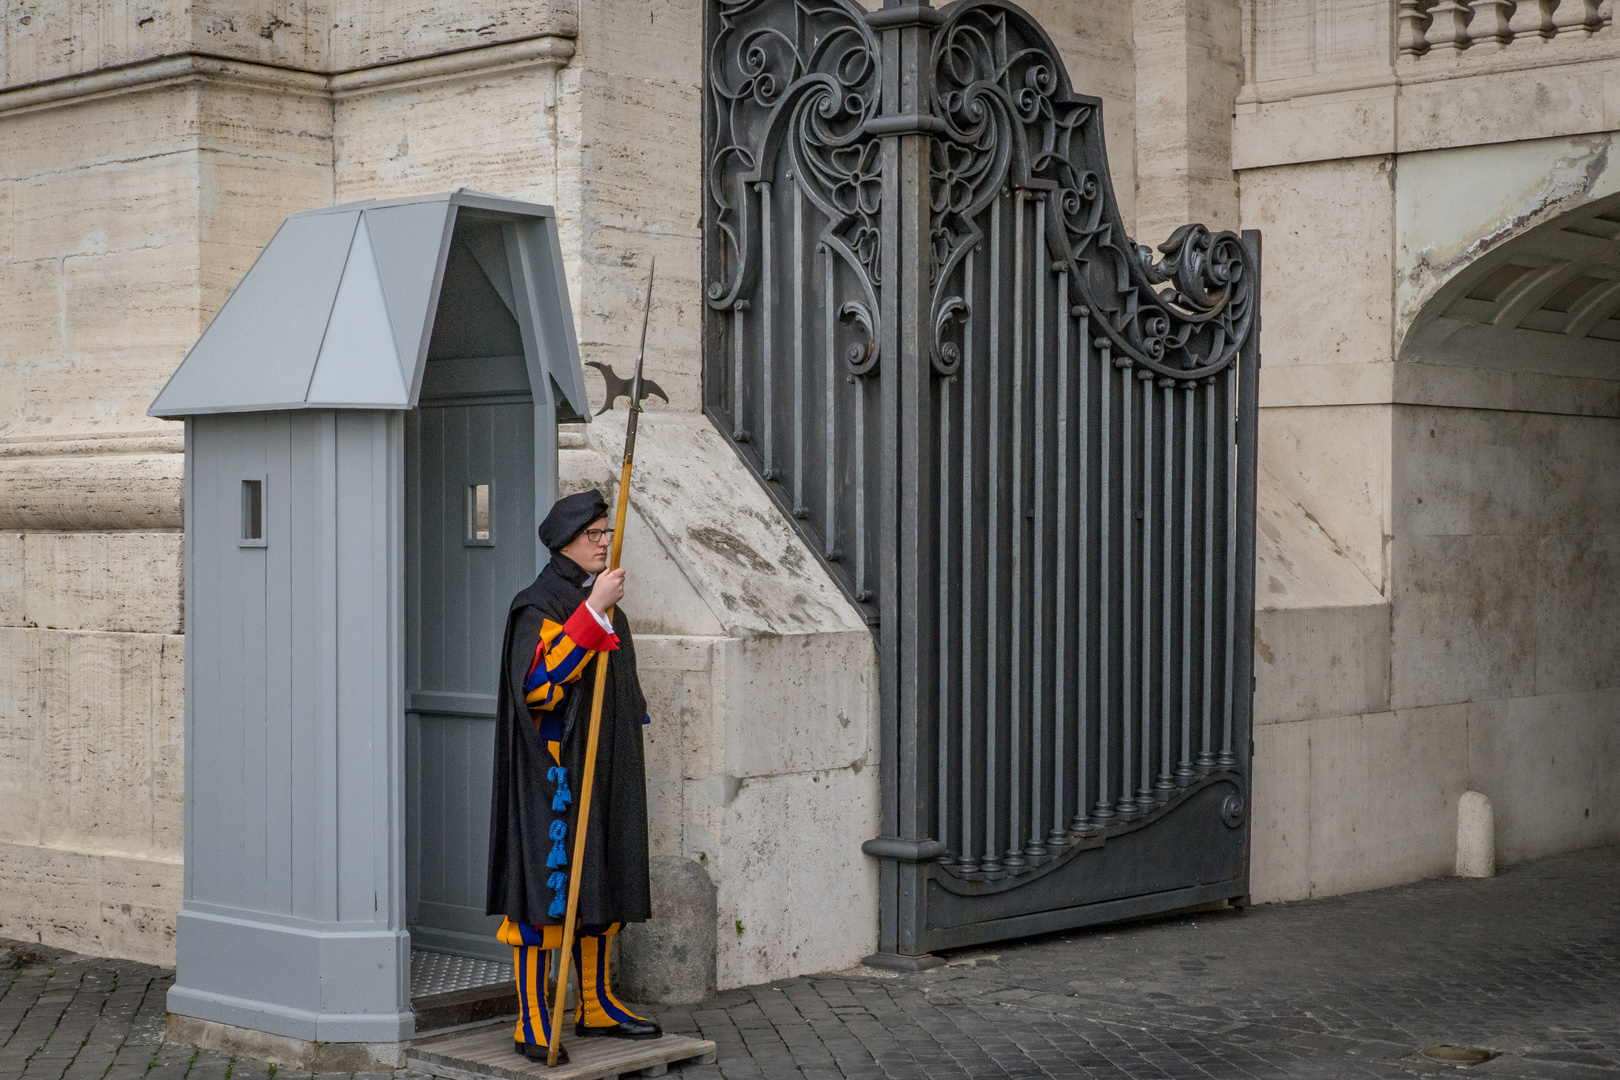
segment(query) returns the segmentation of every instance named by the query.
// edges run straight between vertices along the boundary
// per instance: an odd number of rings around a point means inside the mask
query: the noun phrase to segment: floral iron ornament
[[[985,239],[976,219],[992,201],[1014,188],[1042,198],[1052,259],[1067,264],[1074,302],[1086,306],[1119,355],[1178,381],[1205,377],[1227,367],[1249,331],[1253,307],[1238,235],[1185,225],[1154,252],[1128,239],[1108,175],[1098,100],[1074,93],[1054,47],[1035,21],[1002,0],[961,0],[945,9],[932,46],[934,135],[931,168],[932,360],[941,376],[954,374],[962,353],[956,337],[973,314],[959,280],[963,257]],[[737,0],[720,3],[709,63],[708,239],[715,252],[706,301],[718,311],[747,310],[745,294],[758,272],[761,245],[758,201],[748,196],[760,184],[795,179],[827,221],[816,241],[851,271],[855,285],[835,309],[860,338],[845,354],[853,374],[868,374],[877,362],[883,181],[880,138],[871,129],[880,112],[880,43],[858,8],[844,0]]]
[[[866,375],[877,365],[877,292],[882,280],[880,259],[882,177],[879,138],[866,130],[880,106],[878,41],[858,9],[843,0],[740,0],[718,4],[719,29],[713,36],[709,58],[707,191],[710,203],[707,227],[715,272],[706,289],[708,305],[719,311],[748,310],[743,294],[755,281],[761,256],[759,203],[749,193],[762,184],[794,179],[827,221],[817,238],[818,248],[835,254],[858,282],[855,294],[838,305],[839,318],[863,338],[849,347],[845,357],[853,374]],[[787,176],[777,176],[785,160]]]
[[[1094,327],[1110,339],[1116,353],[1164,376],[1187,381],[1213,375],[1231,363],[1248,333],[1253,309],[1241,238],[1233,232],[1213,233],[1202,225],[1183,225],[1159,249],[1162,260],[1127,238],[1109,180],[1098,100],[1073,93],[1050,39],[1027,15],[1001,0],[962,0],[944,10],[944,21],[933,37],[934,111],[945,129],[934,137],[931,204],[934,364],[940,375],[954,374],[961,353],[951,333],[972,314],[960,291],[959,269],[965,255],[984,240],[977,216],[1009,188],[1027,191],[1044,203],[1048,249],[1054,261],[1067,267],[1073,301],[1090,309]]]

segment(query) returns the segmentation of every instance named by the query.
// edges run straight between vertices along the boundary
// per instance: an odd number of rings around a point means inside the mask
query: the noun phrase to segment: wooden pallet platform
[[[511,1025],[505,1024],[454,1033],[414,1043],[406,1054],[406,1067],[452,1080],[484,1080],[492,1077],[501,1080],[611,1080],[616,1077],[665,1075],[671,1063],[692,1061],[702,1065],[716,1061],[716,1043],[667,1033],[656,1040],[640,1041],[570,1038],[565,1030],[564,1044],[572,1060],[554,1068],[524,1059],[514,1051]]]

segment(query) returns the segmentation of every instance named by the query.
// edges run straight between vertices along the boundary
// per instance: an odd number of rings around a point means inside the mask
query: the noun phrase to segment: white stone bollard
[[[1457,819],[1457,843],[1455,872],[1458,876],[1481,878],[1493,876],[1495,871],[1494,826],[1492,806],[1487,796],[1476,791],[1467,791],[1459,799]]]

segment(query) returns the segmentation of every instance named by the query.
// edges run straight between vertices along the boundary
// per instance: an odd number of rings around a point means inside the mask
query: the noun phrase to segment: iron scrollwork
[[[881,109],[879,42],[858,11],[840,0],[721,0],[708,66],[710,125],[708,181],[710,243],[717,249],[706,298],[714,310],[733,311],[758,272],[760,206],[751,194],[761,182],[773,183],[782,160],[790,162],[789,177],[827,220],[817,244],[836,255],[858,282],[858,294],[838,305],[839,318],[862,338],[845,349],[845,359],[852,375],[868,375],[878,363],[878,290],[881,286],[881,140],[865,130]]]
[[[1249,331],[1254,306],[1241,239],[1233,231],[1212,232],[1202,225],[1181,226],[1159,249],[1161,260],[1127,238],[1108,176],[1097,101],[1073,93],[1052,42],[1024,13],[1000,0],[961,0],[950,6],[933,42],[934,110],[946,128],[935,140],[932,160],[933,360],[941,375],[954,371],[955,344],[947,338],[952,322],[944,313],[965,308],[955,273],[963,257],[983,239],[976,215],[1011,186],[1044,197],[1052,258],[1067,264],[1073,301],[1088,306],[1117,354],[1164,376],[1190,381],[1222,370],[1232,362]]]

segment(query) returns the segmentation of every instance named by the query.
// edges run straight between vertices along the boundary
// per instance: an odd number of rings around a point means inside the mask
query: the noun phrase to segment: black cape
[[[565,821],[566,875],[583,872],[578,917],[583,925],[646,921],[650,916],[646,793],[642,727],[647,708],[638,680],[630,627],[621,609],[614,612],[613,625],[620,647],[610,652],[592,807],[582,867],[574,865],[573,855],[596,662],[594,657],[554,709],[564,712],[561,760],[573,798],[563,813],[552,810],[558,784],[547,776],[554,763],[524,703],[523,685],[545,618],[564,624],[589,594],[583,584],[590,575],[564,556],[556,553],[536,581],[513,598],[506,626],[497,710],[486,912],[534,925],[561,924],[551,880],[558,869],[546,866],[554,847],[553,822]]]

